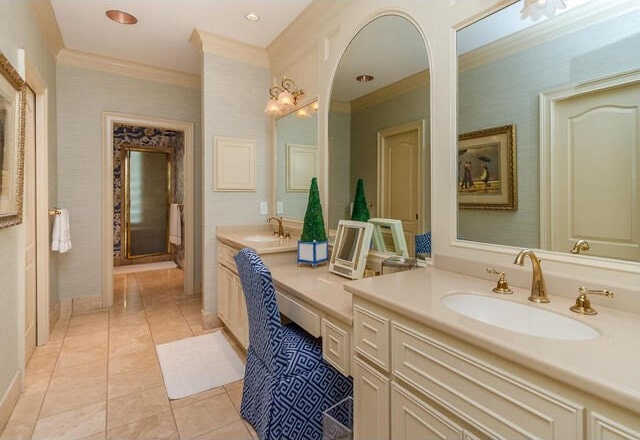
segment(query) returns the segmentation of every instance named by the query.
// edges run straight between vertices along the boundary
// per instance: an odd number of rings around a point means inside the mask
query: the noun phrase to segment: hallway
[[[182,271],[177,269],[115,275],[114,280],[114,304],[111,309],[75,315],[69,320],[60,320],[52,331],[48,345],[37,348],[25,372],[25,388],[0,439],[251,439],[256,437],[251,427],[239,417],[242,385],[240,381],[179,400],[168,401],[154,345],[206,333],[201,327],[201,297],[185,297],[182,290]]]

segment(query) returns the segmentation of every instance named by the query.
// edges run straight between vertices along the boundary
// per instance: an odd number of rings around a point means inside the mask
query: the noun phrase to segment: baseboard
[[[13,378],[9,387],[0,401],[0,433],[5,429],[12,412],[16,405],[20,396],[22,388],[22,372],[18,370]]]
[[[73,298],[73,305],[72,310],[73,314],[93,311],[103,309],[103,300],[102,296],[88,296],[86,297]]]
[[[64,320],[66,320],[70,319],[72,314],[73,308],[73,301],[74,300],[70,299],[59,300],[60,306],[60,318]]]
[[[61,316],[61,305],[60,301],[57,301],[54,305],[50,307],[49,314],[49,331],[51,332],[57,323]]]
[[[223,326],[223,324],[219,317],[215,314],[202,310],[202,321],[203,329],[206,330],[214,328],[218,328]]]

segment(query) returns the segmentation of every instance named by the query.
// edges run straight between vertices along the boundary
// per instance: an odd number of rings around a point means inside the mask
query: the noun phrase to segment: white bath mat
[[[244,364],[221,332],[212,333],[188,338],[168,343],[156,345],[159,360],[168,396],[171,399],[179,399],[242,379],[244,375]]]
[[[164,262],[148,263],[119,266],[113,267],[113,273],[116,274],[130,273],[147,271],[167,269],[177,268],[176,262],[172,261],[166,261]]]

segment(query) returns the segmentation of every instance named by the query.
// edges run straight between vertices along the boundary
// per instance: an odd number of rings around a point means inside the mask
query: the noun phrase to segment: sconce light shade
[[[298,88],[293,80],[284,77],[281,82],[280,86],[272,86],[269,90],[270,97],[265,108],[265,113],[272,115],[277,116],[283,113],[291,107],[295,106],[297,103],[297,99],[304,94],[304,91]]]
[[[534,21],[536,21],[543,15],[549,18],[556,14],[557,10],[566,8],[566,0],[524,0],[524,4],[521,13],[521,18],[525,19],[529,17]]]

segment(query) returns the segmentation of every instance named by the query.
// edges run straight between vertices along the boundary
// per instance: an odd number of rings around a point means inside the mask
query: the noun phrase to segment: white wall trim
[[[195,29],[190,38],[190,42],[202,50],[202,52],[219,56],[232,60],[257,66],[263,68],[269,69],[269,60],[266,49],[240,42],[232,39],[226,38],[197,29]]]
[[[15,374],[8,388],[0,401],[0,433],[4,430],[12,412],[16,405],[23,387],[22,382],[22,373],[19,369]]]
[[[56,20],[54,11],[50,1],[36,1],[27,3],[37,19],[46,42],[54,58],[57,57],[58,53],[64,48],[64,43],[58,24]]]
[[[34,65],[26,59],[26,74],[27,82],[35,93],[35,116],[36,120],[35,129],[36,150],[35,155],[36,180],[35,184],[36,204],[36,311],[37,328],[36,345],[44,345],[48,342],[50,325],[49,321],[50,313],[50,280],[49,265],[50,255],[49,220],[48,211],[49,207],[48,154],[49,145],[48,130],[48,88],[46,83],[39,75]]]
[[[60,64],[73,66],[85,69],[94,70],[132,78],[148,80],[188,88],[199,89],[201,84],[199,75],[192,74],[148,65],[110,57],[75,50],[64,48],[58,53],[57,60]]]
[[[103,151],[102,202],[102,294],[103,307],[110,307],[113,303],[113,139],[113,124],[118,123],[157,127],[184,132],[185,145],[184,176],[185,199],[183,203],[185,222],[185,242],[184,293],[188,295],[194,295],[194,266],[195,262],[194,249],[194,187],[194,124],[190,122],[117,113],[104,112],[103,117]]]

